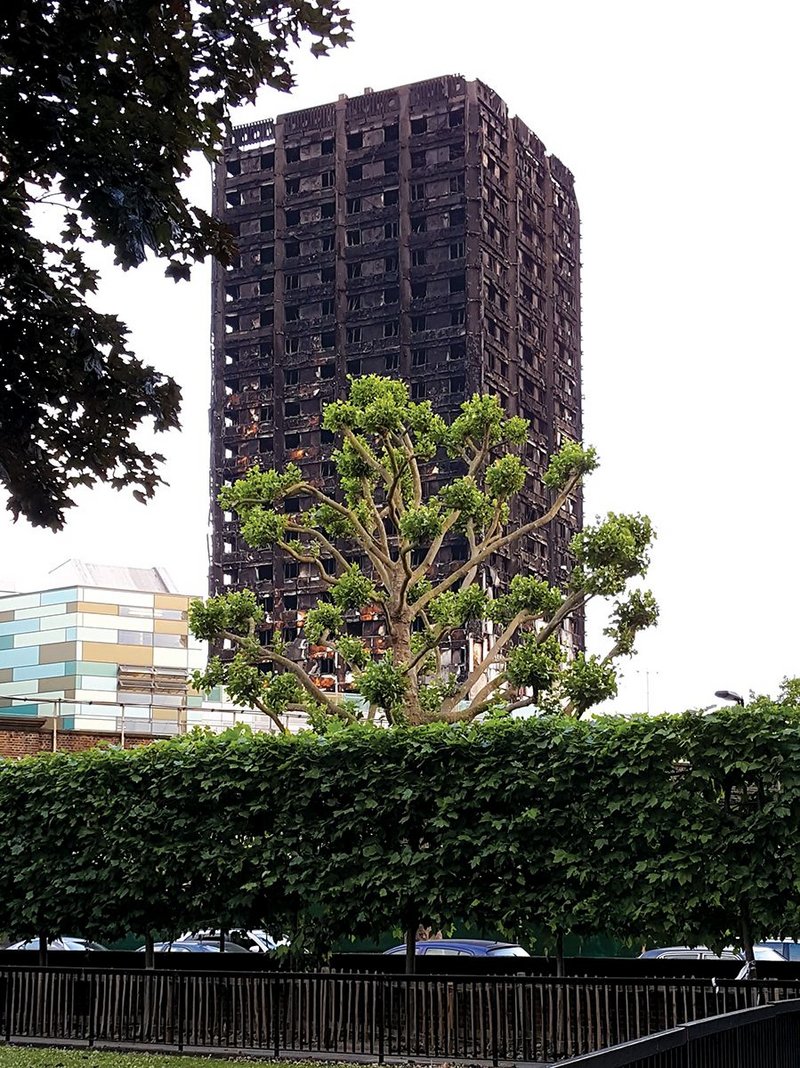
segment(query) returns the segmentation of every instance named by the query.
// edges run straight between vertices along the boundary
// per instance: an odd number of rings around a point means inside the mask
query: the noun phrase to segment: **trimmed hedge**
[[[533,928],[675,943],[728,940],[746,925],[755,937],[800,931],[800,708],[788,697],[712,714],[573,720],[546,718],[462,727],[436,726],[408,729],[349,728],[330,735],[266,736],[238,730],[222,735],[195,735],[129,751],[107,748],[79,754],[48,754],[0,764],[0,930],[79,933],[112,939],[124,932],[178,932],[204,923],[226,927],[265,925],[325,944],[342,935],[367,935],[421,921],[440,925],[455,921],[514,932],[520,938]]]

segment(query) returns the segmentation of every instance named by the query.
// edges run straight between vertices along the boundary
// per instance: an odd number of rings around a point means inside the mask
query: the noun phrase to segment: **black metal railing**
[[[583,1068],[798,1068],[800,1064],[800,999],[764,1005],[702,1020],[602,1051],[576,1057],[561,1063],[564,1068],[568,1065]]]
[[[490,1062],[551,1062],[634,1041],[697,1020],[800,997],[800,984],[757,981],[746,983],[693,980],[659,980],[509,976],[415,976],[341,973],[225,972],[17,966],[0,968],[0,1041],[79,1042],[87,1045],[160,1047],[171,1050],[285,1054],[364,1055],[376,1058],[441,1058]]]

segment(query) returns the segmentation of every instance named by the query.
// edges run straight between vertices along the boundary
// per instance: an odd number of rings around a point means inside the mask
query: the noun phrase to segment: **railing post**
[[[274,1054],[276,1061],[279,1057],[280,1047],[279,1034],[280,1012],[279,1000],[280,992],[280,978],[273,979],[272,1014],[273,1020]]]
[[[376,1009],[378,1016],[378,1063],[383,1065],[384,1059],[384,985],[386,980],[384,976],[377,976]]]
[[[179,1053],[183,1052],[184,1044],[184,1021],[185,1009],[184,1004],[185,1000],[184,981],[184,977],[183,973],[177,972],[178,992],[177,1047]]]
[[[498,1047],[498,1029],[499,1017],[497,1003],[497,994],[498,988],[497,983],[490,980],[489,993],[490,1015],[492,1038],[492,1065],[496,1068],[499,1062]]]
[[[95,1000],[95,976],[92,971],[89,975],[89,986],[88,1009],[89,1018],[88,1023],[88,1047],[93,1048],[95,1039],[94,1030]]]
[[[6,1044],[10,1044],[12,1031],[11,1020],[12,994],[12,974],[10,969],[6,974],[5,1009],[5,1038]]]

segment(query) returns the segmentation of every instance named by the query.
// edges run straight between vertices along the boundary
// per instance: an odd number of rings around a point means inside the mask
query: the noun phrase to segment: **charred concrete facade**
[[[409,381],[413,398],[430,400],[441,415],[455,415],[462,401],[476,391],[499,394],[508,412],[531,420],[527,458],[534,472],[517,506],[519,520],[547,507],[551,497],[538,476],[562,439],[581,437],[579,218],[571,174],[487,85],[455,75],[339,101],[238,128],[215,175],[215,210],[238,234],[239,258],[230,269],[216,268],[213,282],[212,491],[213,534],[210,573],[211,592],[248,587],[261,592],[271,625],[279,621],[289,641],[298,636],[303,612],[319,593],[313,574],[282,556],[247,550],[230,518],[215,503],[220,487],[255,463],[279,467],[292,460],[321,485],[332,490],[331,439],[320,427],[322,405],[346,392],[347,374],[388,373]],[[582,519],[578,495],[549,530],[493,560],[485,581],[502,586],[516,570],[531,570],[558,583],[568,567],[568,542]],[[584,646],[580,619],[570,634],[576,649]],[[457,559],[467,547],[454,541],[447,551]],[[322,660],[320,674],[331,674],[335,666]],[[453,650],[454,667],[469,651]],[[376,625],[364,619],[365,635]]]

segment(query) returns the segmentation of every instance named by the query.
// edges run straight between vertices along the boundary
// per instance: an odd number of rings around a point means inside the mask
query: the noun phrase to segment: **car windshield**
[[[524,950],[521,946],[510,945],[489,949],[487,955],[494,956],[504,956],[527,957],[529,956],[528,952]]]

